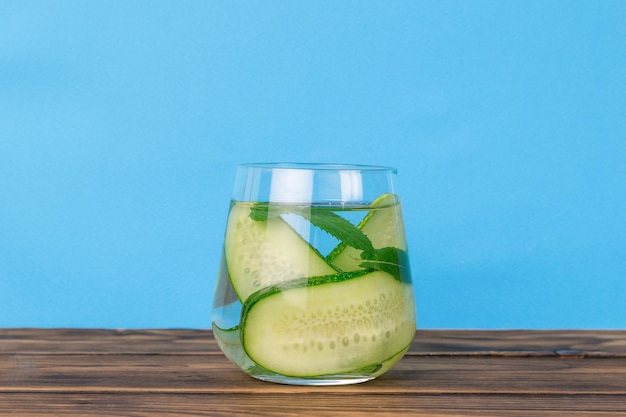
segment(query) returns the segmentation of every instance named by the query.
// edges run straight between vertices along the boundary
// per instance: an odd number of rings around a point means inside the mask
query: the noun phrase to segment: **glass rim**
[[[397,173],[397,169],[391,166],[360,164],[338,163],[321,163],[299,162],[250,162],[246,163],[241,163],[236,166],[243,168],[274,169],[312,170],[343,171],[384,171],[393,173]]]

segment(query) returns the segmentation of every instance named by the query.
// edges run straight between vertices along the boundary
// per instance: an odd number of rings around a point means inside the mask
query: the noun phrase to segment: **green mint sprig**
[[[392,275],[401,282],[411,284],[412,282],[411,273],[409,267],[408,253],[401,249],[393,247],[384,247],[386,248],[376,249],[373,254],[362,252],[360,257],[364,260],[360,264],[361,267],[375,269],[386,272]]]

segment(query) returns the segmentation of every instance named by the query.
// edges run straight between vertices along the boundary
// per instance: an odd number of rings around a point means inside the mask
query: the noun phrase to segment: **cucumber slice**
[[[330,264],[280,217],[276,217],[261,221],[256,221],[250,218],[250,207],[235,204],[231,208],[228,220],[225,241],[225,258],[232,285],[240,300],[244,302],[250,294],[266,287],[297,278],[309,276],[332,274],[337,272]]]
[[[369,212],[363,219],[358,226],[370,240],[374,248],[378,249],[388,247],[392,247],[406,251],[407,247],[406,238],[404,230],[402,213],[399,198],[394,194],[383,194],[372,203],[372,206],[377,209]],[[331,251],[327,257],[328,261],[338,268],[344,271],[351,271],[363,269],[360,264],[364,260],[360,257],[362,250],[340,243],[336,248]]]
[[[391,275],[381,271],[363,270],[313,278],[306,278],[290,282],[281,287],[271,287],[253,294],[242,309],[242,341],[244,349],[251,359],[268,370],[285,376],[306,377],[337,374],[354,371],[372,365],[380,364],[404,351],[411,344],[415,331],[415,310],[411,285],[400,282]]]

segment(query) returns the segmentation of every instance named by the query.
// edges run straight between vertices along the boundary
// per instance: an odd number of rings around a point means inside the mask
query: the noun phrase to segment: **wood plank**
[[[81,329],[75,328],[53,329],[11,328],[9,329],[0,329],[0,354],[30,353],[55,354],[77,354],[142,353],[177,354],[191,355],[197,353],[201,354],[222,353],[214,339],[210,330],[177,329],[118,330],[112,329]]]
[[[0,356],[0,392],[134,392],[138,390],[162,392],[213,393],[235,393],[256,392],[275,393],[288,392],[296,394],[311,392],[335,393],[340,392],[418,393],[507,394],[626,394],[626,358],[612,358],[504,357],[410,356],[403,359],[390,371],[378,379],[365,384],[339,387],[303,387],[272,384],[258,381],[245,375],[223,357],[216,355],[75,355],[53,356],[23,354],[10,356]]]
[[[484,355],[521,356],[538,356],[553,355],[558,356],[615,357],[626,357],[626,331],[622,330],[490,330],[486,331],[462,330],[427,330],[418,332],[409,353],[431,355]]]
[[[416,416],[519,416],[530,417],[534,416],[567,417],[571,416],[614,417],[626,415],[625,397],[608,395],[563,396],[475,395],[403,395],[383,396],[374,394],[334,395],[311,393],[301,395],[256,393],[244,394],[220,394],[108,393],[104,394],[82,393],[55,394],[51,393],[0,393],[0,416],[42,416],[59,415],[76,417],[105,415],[110,416],[213,416],[217,417],[250,416],[260,417],[269,416],[292,416],[301,415],[354,417],[371,416],[381,417]]]

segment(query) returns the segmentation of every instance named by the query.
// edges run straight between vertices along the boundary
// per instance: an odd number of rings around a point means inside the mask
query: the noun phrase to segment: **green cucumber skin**
[[[383,366],[385,371],[400,358],[412,341],[415,331],[415,312],[411,286],[400,282],[390,275],[380,271],[362,270],[352,272],[292,281],[287,285],[268,288],[253,294],[244,305],[242,312],[242,345],[248,356],[256,363],[272,372],[293,377],[312,377],[353,372],[382,363],[393,357],[395,362]],[[309,338],[305,325],[301,329],[293,330],[298,324],[292,325],[291,331],[299,341],[295,341],[293,346],[301,343],[302,349],[292,346],[276,328],[281,325],[281,315],[292,308],[295,320],[298,312],[303,312],[308,318],[317,315],[307,308],[321,310],[328,309],[329,314],[336,308],[340,317],[326,324],[326,331],[333,326],[345,327],[345,332],[334,333],[325,338],[321,336],[322,328]],[[385,310],[379,315],[365,313],[354,316],[354,305],[361,306],[381,294],[392,294],[390,309]],[[350,326],[360,320],[377,324],[379,319],[382,329],[373,329],[371,325]],[[352,318],[342,313],[348,307],[352,308]],[[331,293],[329,305],[324,305],[325,297]],[[309,341],[317,344],[309,346]]]
[[[352,279],[361,277],[375,271],[372,269],[352,271],[313,277],[307,277],[295,279],[281,284],[264,288],[256,292],[249,296],[246,302],[243,306],[242,313],[242,317],[246,316],[249,310],[259,301],[267,297],[275,294],[293,289],[343,282]]]

